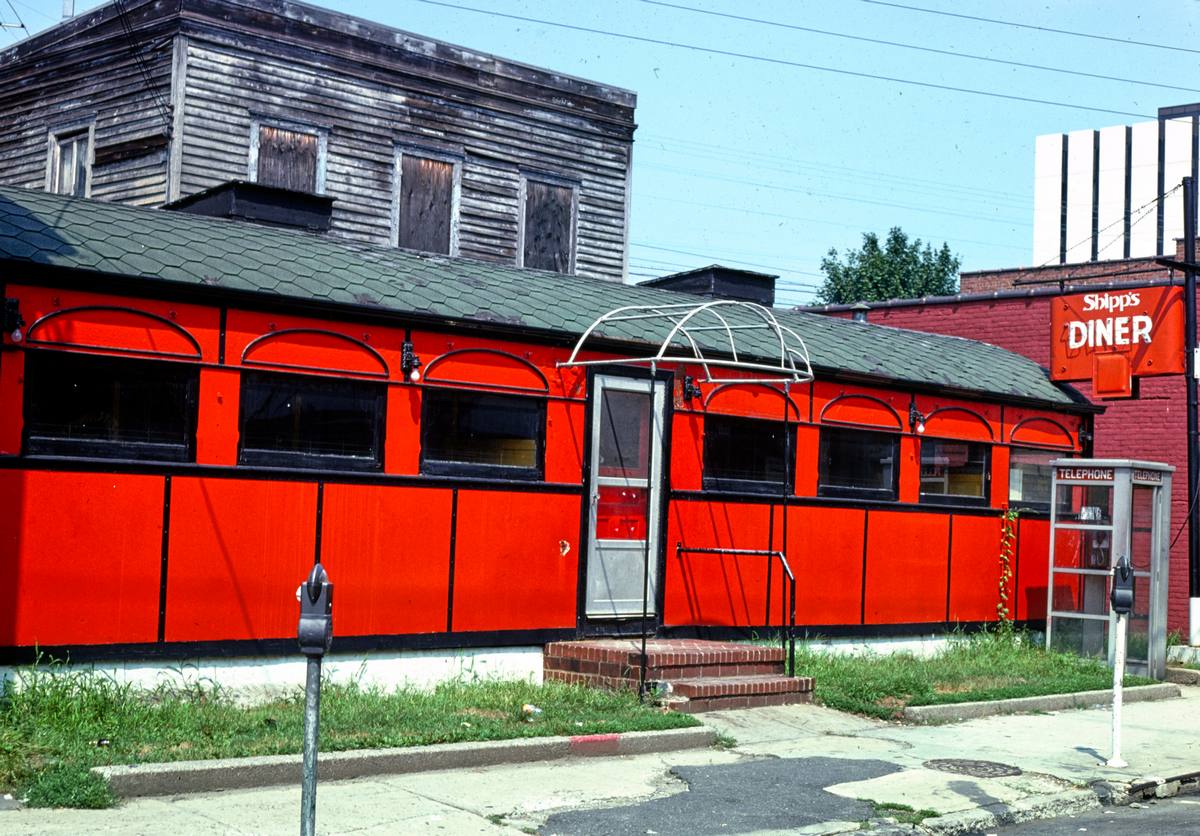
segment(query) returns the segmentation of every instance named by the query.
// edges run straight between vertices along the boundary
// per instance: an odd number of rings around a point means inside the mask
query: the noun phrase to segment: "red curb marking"
[[[605,754],[617,754],[620,747],[620,734],[614,733],[583,735],[571,737],[569,746],[571,753],[592,755]]]

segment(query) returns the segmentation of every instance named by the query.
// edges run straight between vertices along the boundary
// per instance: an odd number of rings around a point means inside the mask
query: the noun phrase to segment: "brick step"
[[[666,680],[725,675],[750,675],[782,673],[784,654],[781,647],[748,645],[729,642],[710,642],[694,640],[659,640],[647,641],[647,679]],[[544,650],[544,669],[576,673],[590,673],[605,676],[638,678],[641,663],[640,639],[605,639],[575,642],[558,642],[547,645]]]
[[[707,677],[782,674],[785,667],[781,661],[754,663],[732,662],[702,665],[648,666],[646,679],[661,680],[674,680]],[[599,661],[557,656],[545,656],[543,668],[546,673],[555,672],[592,674],[608,677],[624,677],[639,680],[640,666],[637,659],[632,661],[621,659]]]
[[[762,676],[742,676],[715,678],[707,677],[671,682],[671,693],[664,703],[673,710],[685,713],[698,713],[716,710],[747,708],[812,702],[813,681],[810,677]]]

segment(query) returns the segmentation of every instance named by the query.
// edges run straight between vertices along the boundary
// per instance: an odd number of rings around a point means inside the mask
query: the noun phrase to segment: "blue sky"
[[[1033,143],[1036,135],[1154,119],[1158,107],[1200,101],[1199,0],[1014,0],[895,0],[896,4],[1103,36],[1105,40],[989,23],[862,0],[741,0],[595,0],[588,2],[541,0],[322,0],[318,5],[497,55],[633,90],[638,93],[631,227],[631,280],[717,262],[780,274],[780,304],[805,303],[821,280],[819,264],[827,250],[857,247],[865,230],[884,234],[893,225],[936,245],[946,240],[967,270],[1028,265],[1032,248]],[[61,14],[62,0],[3,0],[0,19],[13,23],[15,11],[34,32],[49,25]],[[1133,80],[1141,83],[1086,77],[965,58],[963,54]],[[1060,103],[1044,104],[907,84],[900,79]],[[951,52],[947,55],[808,31],[796,27]],[[671,42],[740,56],[618,37],[600,32]],[[598,30],[586,33],[502,14]],[[1152,48],[1121,41],[1143,41],[1182,49]],[[78,0],[78,11],[100,4]],[[847,73],[892,77],[890,82]],[[696,10],[758,19],[740,20]]]

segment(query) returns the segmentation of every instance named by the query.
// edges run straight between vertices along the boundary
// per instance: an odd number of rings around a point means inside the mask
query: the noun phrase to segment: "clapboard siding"
[[[95,163],[92,168],[90,194],[97,199],[160,206],[165,200],[167,144],[170,123],[171,23],[163,16],[170,3],[125,3],[128,38],[113,8],[98,10],[85,25],[77,20],[7,50],[0,58],[0,126],[0,183],[38,189],[45,188],[49,132],[68,126],[93,124]]]
[[[0,182],[42,189],[46,176],[48,131],[57,126],[94,119],[97,160],[91,179],[92,197],[153,206],[233,180],[250,178],[251,133],[256,120],[299,124],[317,129],[325,136],[324,192],[335,199],[330,233],[379,246],[393,241],[396,149],[447,155],[461,164],[457,236],[461,255],[510,263],[518,261],[522,176],[552,176],[577,188],[576,273],[609,281],[622,279],[627,245],[627,195],[635,95],[626,91],[527,66],[309,6],[277,0],[123,0],[124,22],[112,5],[81,15],[0,55]],[[132,48],[142,56],[143,67],[134,62]]]
[[[630,142],[582,127],[579,118],[532,112],[520,114],[478,103],[468,104],[432,92],[400,73],[389,77],[347,71],[328,56],[303,50],[277,55],[255,55],[221,37],[194,31],[189,35],[180,194],[186,195],[247,174],[252,121],[256,118],[308,125],[328,134],[325,192],[335,199],[332,232],[376,245],[390,242],[396,147],[448,152],[463,159],[458,234],[461,255],[510,262],[516,262],[521,172],[551,174],[579,184],[579,217],[576,261],[578,274],[619,281],[624,268],[626,192]]]

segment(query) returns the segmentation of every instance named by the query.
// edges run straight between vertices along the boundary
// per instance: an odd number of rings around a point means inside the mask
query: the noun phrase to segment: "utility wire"
[[[753,54],[622,33],[461,5],[440,0],[414,0],[424,4],[480,14],[644,43],[772,64],[924,88],[982,96],[1005,100],[1144,119],[1153,119],[1157,117],[1145,114],[982,90],[830,67]]]
[[[159,110],[163,120],[163,135],[169,135],[171,126],[171,119],[166,105],[153,81],[151,74],[143,59],[139,45],[127,16],[122,0],[114,0],[113,4],[117,12],[118,20],[125,38],[128,44],[132,58],[142,78],[147,91],[152,97]]]
[[[677,4],[658,0],[640,0],[646,4],[791,30],[874,44],[900,48],[970,60],[974,60],[1015,67],[1109,81],[1188,92],[1200,92],[1200,88],[1193,88],[1135,79],[1086,72],[1064,68],[1016,61],[963,52],[819,29],[781,22]]]
[[[1156,197],[1112,222],[1096,232],[1095,237],[1098,240],[1102,234],[1117,225],[1124,223],[1126,219],[1130,219],[1130,230],[1150,215],[1149,209],[1181,189],[1182,182],[1170,190]],[[1085,238],[1065,249],[1067,253],[1091,241],[1093,236],[1090,234]],[[1047,267],[1060,256],[1055,256],[1037,267]],[[1066,276],[1064,280],[1072,277]]]
[[[1199,54],[1200,50],[1167,44],[1138,41],[1107,36],[989,18],[935,9],[914,6],[883,0],[861,0],[861,2],[911,11],[970,20],[980,22],[1096,40],[1120,44]]]
[[[25,33],[26,37],[30,37],[31,35],[30,31],[24,23],[12,2],[12,0],[6,0],[8,6],[13,13],[17,21],[16,27],[14,27],[10,24],[4,24],[4,28],[21,28]],[[18,42],[21,38],[17,38]]]
[[[631,242],[633,246],[653,250],[706,259],[711,258],[722,258],[722,254],[718,252],[702,253],[640,242]],[[820,274],[771,264],[766,264],[735,258],[727,258],[727,260],[737,263],[769,270],[777,270],[782,272],[821,277]]]

